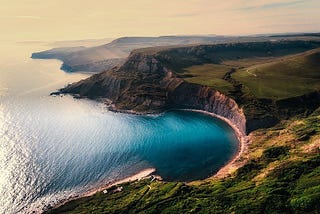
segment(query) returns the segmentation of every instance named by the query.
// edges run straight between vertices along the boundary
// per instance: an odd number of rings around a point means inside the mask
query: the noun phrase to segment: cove
[[[171,111],[157,115],[135,115],[109,112],[103,104],[88,100],[77,100],[69,96],[58,97],[47,96],[52,92],[68,83],[82,79],[88,76],[83,74],[68,74],[59,70],[60,62],[55,60],[33,60],[28,58],[31,52],[30,47],[17,46],[7,47],[8,51],[0,67],[1,71],[0,88],[0,171],[1,176],[0,183],[1,202],[0,212],[13,213],[40,209],[47,204],[53,204],[60,200],[85,191],[93,186],[102,182],[111,182],[131,175],[147,168],[155,168],[157,173],[166,180],[183,181],[190,181],[210,177],[229,161],[237,153],[239,146],[237,138],[231,127],[221,120],[197,112],[181,111]]]

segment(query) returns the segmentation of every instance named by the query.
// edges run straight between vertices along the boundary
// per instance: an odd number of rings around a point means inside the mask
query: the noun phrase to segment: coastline
[[[157,171],[156,170],[155,168],[147,168],[135,174],[125,178],[119,180],[111,183],[100,186],[97,186],[97,187],[90,190],[81,195],[80,197],[88,197],[93,195],[104,190],[109,188],[123,183],[132,182],[146,178],[150,176]]]
[[[211,175],[206,179],[215,178],[224,178],[228,176],[241,166],[243,165],[243,162],[238,162],[244,153],[247,149],[247,144],[249,141],[249,136],[242,132],[240,130],[233,122],[226,118],[211,112],[203,110],[193,109],[170,109],[162,111],[157,111],[139,112],[132,110],[123,110],[119,109],[114,105],[110,99],[104,98],[96,100],[105,104],[108,110],[117,113],[131,114],[138,115],[160,115],[169,111],[179,110],[180,111],[185,111],[196,112],[208,115],[219,119],[223,121],[229,125],[234,131],[239,142],[239,149],[238,151],[231,160],[226,163],[221,169],[213,175]],[[75,94],[71,94],[73,97],[83,99],[89,99],[86,97],[75,97]]]
[[[205,179],[216,178],[221,179],[226,177],[230,175],[237,169],[244,164],[242,163],[244,162],[238,162],[247,149],[247,144],[249,141],[249,136],[242,132],[240,130],[235,124],[228,119],[219,115],[204,110],[190,109],[170,109],[162,112],[158,111],[150,112],[138,112],[131,110],[121,110],[117,109],[114,105],[109,105],[108,108],[110,111],[118,113],[122,113],[140,115],[159,115],[169,111],[177,110],[181,111],[185,111],[196,112],[208,115],[219,119],[223,121],[229,125],[233,130],[239,142],[239,149],[237,153],[217,172],[215,174],[211,175],[207,178]]]
[[[81,194],[73,196],[71,196],[68,198],[59,202],[53,206],[46,210],[44,210],[44,213],[62,206],[69,202],[79,199],[92,196],[93,195],[97,193],[110,188],[117,185],[130,182],[139,181],[139,180],[148,178],[153,175],[156,171],[156,169],[154,168],[149,168],[142,170],[137,173],[125,178],[111,182],[100,185],[97,185],[97,186],[90,189]],[[154,176],[157,180],[162,180],[161,176],[155,175]]]
[[[207,179],[214,178],[224,178],[228,176],[236,170],[243,163],[237,163],[237,162],[242,156],[247,149],[247,144],[249,140],[249,137],[240,131],[240,129],[228,119],[219,115],[206,111],[202,110],[188,109],[183,109],[181,110],[196,112],[202,113],[219,119],[223,121],[229,125],[234,131],[239,142],[239,149],[232,159],[217,172],[213,175],[207,178]]]
[[[212,175],[209,175],[208,178],[202,180],[211,179],[220,179],[224,178],[228,176],[238,168],[243,163],[236,163],[241,158],[243,154],[247,149],[248,136],[241,132],[239,128],[233,123],[228,119],[219,115],[204,110],[190,109],[169,109],[165,111],[143,112],[138,112],[131,110],[121,110],[117,109],[114,105],[108,105],[105,99],[101,99],[101,101],[107,105],[108,110],[117,113],[131,114],[140,115],[159,115],[169,111],[175,111],[173,110],[196,112],[201,113],[209,116],[217,118],[223,121],[229,125],[233,130],[239,142],[239,148],[237,152],[219,171]],[[116,181],[97,186],[79,195],[72,196],[50,208],[50,210],[62,206],[71,201],[91,196],[99,192],[101,192],[112,187],[123,183],[132,182],[143,179],[148,178],[153,175],[156,179],[161,180],[163,179],[159,175],[155,175],[156,169],[154,168],[147,168],[135,174]],[[191,181],[186,183],[192,183]]]

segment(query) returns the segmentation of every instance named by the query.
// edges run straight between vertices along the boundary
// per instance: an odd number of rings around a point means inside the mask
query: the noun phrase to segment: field
[[[282,99],[302,95],[316,90],[320,90],[320,49],[303,54],[291,57],[282,58],[278,59],[274,62],[265,63],[260,65],[244,68],[234,74],[233,78],[241,82],[258,98]]]
[[[226,93],[229,91],[233,90],[233,85],[227,81],[226,82],[223,78],[226,73],[232,69],[232,66],[215,64],[203,64],[205,65],[200,65],[192,66],[188,68],[185,69],[185,72],[180,76],[182,77],[187,81],[191,83],[195,83],[212,87],[218,88],[221,92]]]
[[[236,72],[232,73],[231,76],[237,83],[243,84],[245,90],[251,93],[257,98],[265,98],[277,100],[298,96],[318,90],[320,90],[320,49],[317,49],[300,54],[276,58],[252,58],[240,60],[234,60],[224,61],[219,64],[207,64],[192,66],[184,69],[184,71],[181,76],[187,81],[192,83],[196,83],[209,86],[227,94],[233,90],[233,85],[228,81],[223,79],[224,75],[232,69],[230,68],[235,68]]]

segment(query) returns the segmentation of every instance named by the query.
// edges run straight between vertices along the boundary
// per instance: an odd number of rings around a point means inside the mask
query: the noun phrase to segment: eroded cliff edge
[[[245,131],[246,120],[242,110],[234,100],[211,88],[196,84],[189,83],[176,76],[173,71],[165,67],[157,60],[155,56],[138,53],[132,53],[124,65],[118,69],[107,71],[94,75],[88,79],[70,85],[60,90],[63,93],[69,93],[92,99],[101,99],[111,103],[111,109],[120,111],[150,113],[156,113],[171,109],[192,109],[208,111],[226,118],[236,125],[244,135]]]
[[[254,130],[261,128],[270,127],[282,120],[301,113],[309,114],[320,105],[320,93],[317,91],[301,96],[283,100],[277,101],[265,99],[259,99],[249,96],[242,96],[241,89],[230,96],[225,95],[212,87],[186,82],[179,74],[180,64],[190,64],[217,63],[224,57],[231,59],[240,57],[232,53],[236,50],[240,49],[243,56],[248,57],[254,54],[260,57],[268,56],[271,53],[276,56],[291,53],[296,53],[318,47],[319,43],[297,42],[299,43],[285,42],[281,44],[260,42],[261,43],[249,43],[218,45],[205,45],[177,48],[172,48],[143,49],[132,52],[125,63],[120,68],[116,68],[94,75],[87,79],[70,85],[60,90],[63,93],[67,93],[74,94],[78,96],[93,99],[99,99],[109,103],[111,109],[119,111],[150,113],[160,112],[171,109],[194,109],[207,111],[219,115],[231,121],[244,135]],[[235,90],[239,90],[238,83],[235,83]],[[217,51],[222,54],[216,54]]]

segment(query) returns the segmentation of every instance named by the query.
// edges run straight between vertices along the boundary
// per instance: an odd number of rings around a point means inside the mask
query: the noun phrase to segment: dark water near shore
[[[69,96],[59,97],[49,97],[49,93],[67,84],[89,76],[84,74],[67,74],[59,69],[61,62],[54,60],[33,60],[29,58],[31,53],[49,47],[31,47],[23,45],[2,45],[1,49],[0,72],[0,213],[14,213],[40,209],[47,204],[52,204],[58,200],[83,191],[102,181],[107,182],[134,174],[146,168],[156,168],[159,175],[166,179],[186,181],[205,178],[213,174],[234,156],[238,149],[238,142],[232,129],[222,121],[199,113],[180,111],[172,111],[160,115],[148,116],[139,116],[109,112],[103,105],[87,100],[75,100]]]

